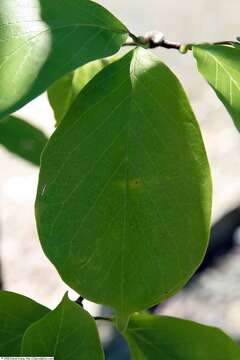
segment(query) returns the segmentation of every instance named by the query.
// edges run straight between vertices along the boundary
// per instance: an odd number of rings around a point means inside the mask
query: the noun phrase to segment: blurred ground
[[[15,157],[0,148],[0,209],[1,253],[5,286],[6,289],[25,294],[50,307],[56,306],[66,288],[53,267],[45,257],[38,241],[35,225],[33,207],[37,184],[38,169]],[[176,52],[162,49],[157,52],[181,79],[191,100],[195,112],[200,123],[212,170],[214,188],[213,219],[216,220],[229,210],[239,205],[240,201],[240,137],[227,113],[212,91],[198,74],[191,53],[184,56]],[[239,34],[239,23],[240,3],[234,0],[225,1],[221,0],[201,0],[194,2],[187,0],[178,1],[174,0],[163,1],[145,0],[131,1],[103,0],[99,1],[125,22],[132,32],[139,34],[155,29],[163,32],[168,39],[182,42],[232,40]],[[202,322],[220,326],[234,336],[240,339],[240,250],[236,250],[215,268],[205,273],[193,287],[170,302],[163,308],[164,313],[193,319]],[[53,130],[53,117],[44,95],[22,109],[18,112],[50,134]]]

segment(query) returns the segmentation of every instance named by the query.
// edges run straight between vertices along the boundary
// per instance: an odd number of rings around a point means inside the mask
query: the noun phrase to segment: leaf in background
[[[0,291],[0,355],[7,356],[20,356],[21,343],[23,335],[27,328],[33,323],[41,318],[46,315],[49,310],[41,305],[28,298],[21,295],[5,291]]]
[[[193,52],[195,59],[196,57],[199,72],[202,74],[214,90],[219,98],[223,103],[231,115],[235,123],[236,127],[240,130],[240,48],[221,45],[204,45],[193,46]]]
[[[57,360],[103,360],[103,353],[94,319],[79,305],[71,301],[65,296],[60,305],[53,311],[27,329],[22,342],[22,356],[44,357],[53,356]]]
[[[62,0],[60,4],[58,0],[1,0],[0,5],[0,110],[0,118],[5,117],[45,91],[54,81],[76,68],[88,62],[109,56],[118,51],[127,38],[127,29],[103,7],[89,0],[78,0],[72,1]]]
[[[211,183],[208,163],[199,128],[186,96],[177,78],[165,65],[148,51],[138,49],[103,69],[81,92],[68,113],[55,132],[43,153],[36,205],[36,217],[40,239],[45,253],[55,265],[65,282],[87,299],[113,307],[117,311],[119,327],[123,329],[130,313],[147,308],[165,299],[184,285],[202,261],[208,242],[211,206]]]
[[[239,49],[240,47],[240,42],[236,42],[232,45],[236,48]]]
[[[191,321],[183,320],[171,317],[144,315],[132,315],[126,334],[124,334],[128,342],[134,360],[154,360],[159,359],[170,360],[174,359],[183,360],[236,360],[240,359],[240,348],[232,339],[219,329],[199,324]]]
[[[61,121],[67,112],[69,108],[72,104],[77,94],[73,82],[75,72],[71,72],[55,82],[48,90],[48,99],[54,113],[55,118],[56,122],[56,126],[59,125]]]
[[[86,84],[101,70],[106,66],[113,62],[117,58],[115,56],[108,58],[94,61],[84,65],[78,69],[71,73],[66,75],[62,78],[56,81],[48,90],[48,98],[54,112],[57,125],[59,124],[66,114],[79,93]]]
[[[40,165],[40,158],[42,151],[48,140],[47,136],[40,130],[32,125],[21,119],[16,117],[11,116],[0,122],[0,144],[6,148],[13,153],[30,162],[36,165]]]

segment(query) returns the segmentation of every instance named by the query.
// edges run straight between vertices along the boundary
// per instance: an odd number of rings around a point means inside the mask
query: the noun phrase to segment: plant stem
[[[99,316],[94,317],[94,318],[97,322],[98,320],[101,321],[99,320],[103,321],[107,321],[112,322],[112,318],[105,317]],[[82,307],[83,307],[83,303],[82,303],[84,299],[82,296],[78,296],[80,297],[74,302],[76,303]]]
[[[82,303],[84,299],[82,296],[79,296],[79,297],[75,302],[79,305],[83,307],[83,303]]]
[[[196,44],[183,44],[166,40],[162,34],[155,31],[153,32],[148,33],[143,37],[138,37],[129,32],[129,36],[133,39],[129,41],[128,41],[123,45],[126,46],[142,46],[148,48],[155,48],[160,47],[168,49],[172,49],[177,50],[181,52],[185,52],[188,50],[192,50],[192,47]],[[209,44],[214,45],[227,45],[234,46],[234,44],[238,44],[238,42],[232,41],[217,41]]]
[[[99,320],[104,321],[108,321],[112,322],[113,320],[112,318],[108,318],[103,316],[94,316],[94,318],[96,321]],[[82,296],[78,296],[80,297],[74,302],[77,304],[83,307],[83,303],[82,303],[84,299]]]
[[[93,318],[97,321],[99,320],[103,321],[107,321],[112,322],[112,318],[104,317],[100,316],[97,316]]]

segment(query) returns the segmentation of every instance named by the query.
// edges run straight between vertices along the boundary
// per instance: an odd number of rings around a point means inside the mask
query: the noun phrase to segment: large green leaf
[[[79,93],[86,84],[101,70],[107,65],[114,61],[115,57],[111,57],[106,59],[97,60],[84,65],[78,69],[66,75],[60,79],[55,82],[48,90],[48,98],[54,112],[57,124],[59,124],[66,114]]]
[[[7,148],[10,151],[24,159],[36,165],[40,165],[40,156],[42,151],[48,140],[45,134],[40,130],[25,121],[21,119],[16,117],[11,116],[7,118],[0,122],[0,144]]]
[[[36,321],[38,321],[42,317],[47,314],[49,310],[41,305],[23,296],[9,292],[4,291],[0,291],[0,356],[20,356],[21,343],[24,333],[29,326]]]
[[[184,285],[202,261],[208,241],[211,203],[211,184],[209,168],[199,128],[184,91],[173,73],[149,51],[137,49],[101,71],[80,93],[73,106],[52,137],[43,153],[36,207],[36,217],[41,243],[46,254],[55,265],[65,282],[86,298],[96,302],[109,305],[115,309],[122,327],[130,313],[153,305],[168,297]]]
[[[72,1],[64,0],[21,0],[1,0],[0,5],[0,111],[0,118],[5,116],[16,110],[46,90],[54,81],[76,68],[90,61],[108,56],[116,52],[125,41],[127,34],[127,29],[105,9],[94,2],[87,0],[76,0]]]
[[[27,329],[22,342],[22,356],[34,356],[38,357],[53,356],[57,360],[103,360],[103,354],[95,322],[93,319],[82,307],[71,301],[69,301],[66,295],[60,305],[53,311]]]
[[[197,62],[199,72],[202,74],[214,90],[219,98],[223,103],[231,115],[235,123],[236,127],[240,130],[240,48],[220,45],[209,45],[204,45],[193,46],[193,52]]]
[[[125,334],[131,350],[134,360],[154,360],[158,359],[167,360],[205,360],[209,359],[214,360],[240,360],[240,348],[234,341],[223,332],[216,328],[203,325],[193,322],[170,317],[155,316],[147,315],[133,315],[129,323],[129,326]]]

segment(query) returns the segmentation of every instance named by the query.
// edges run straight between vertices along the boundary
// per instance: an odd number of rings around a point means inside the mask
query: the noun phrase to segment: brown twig
[[[153,31],[148,33],[143,37],[138,37],[129,32],[129,36],[132,38],[123,45],[126,46],[142,46],[148,48],[155,48],[160,47],[168,49],[173,49],[177,50],[181,52],[185,52],[188,50],[192,50],[192,46],[196,44],[183,44],[166,40],[163,34],[159,32]],[[233,46],[238,43],[234,41],[219,41],[211,43],[211,45],[226,45]]]
[[[100,316],[97,316],[93,318],[97,321],[99,320],[103,321],[107,321],[112,322],[112,318],[104,317]],[[81,306],[82,308],[83,306],[83,302],[84,298],[82,296],[78,296],[80,297],[74,302],[77,304]]]
[[[94,318],[97,322],[98,320],[112,322],[112,318],[110,318],[99,316],[94,317]]]
[[[83,302],[84,298],[81,296],[79,296],[79,297],[75,302],[82,307],[83,307]]]

